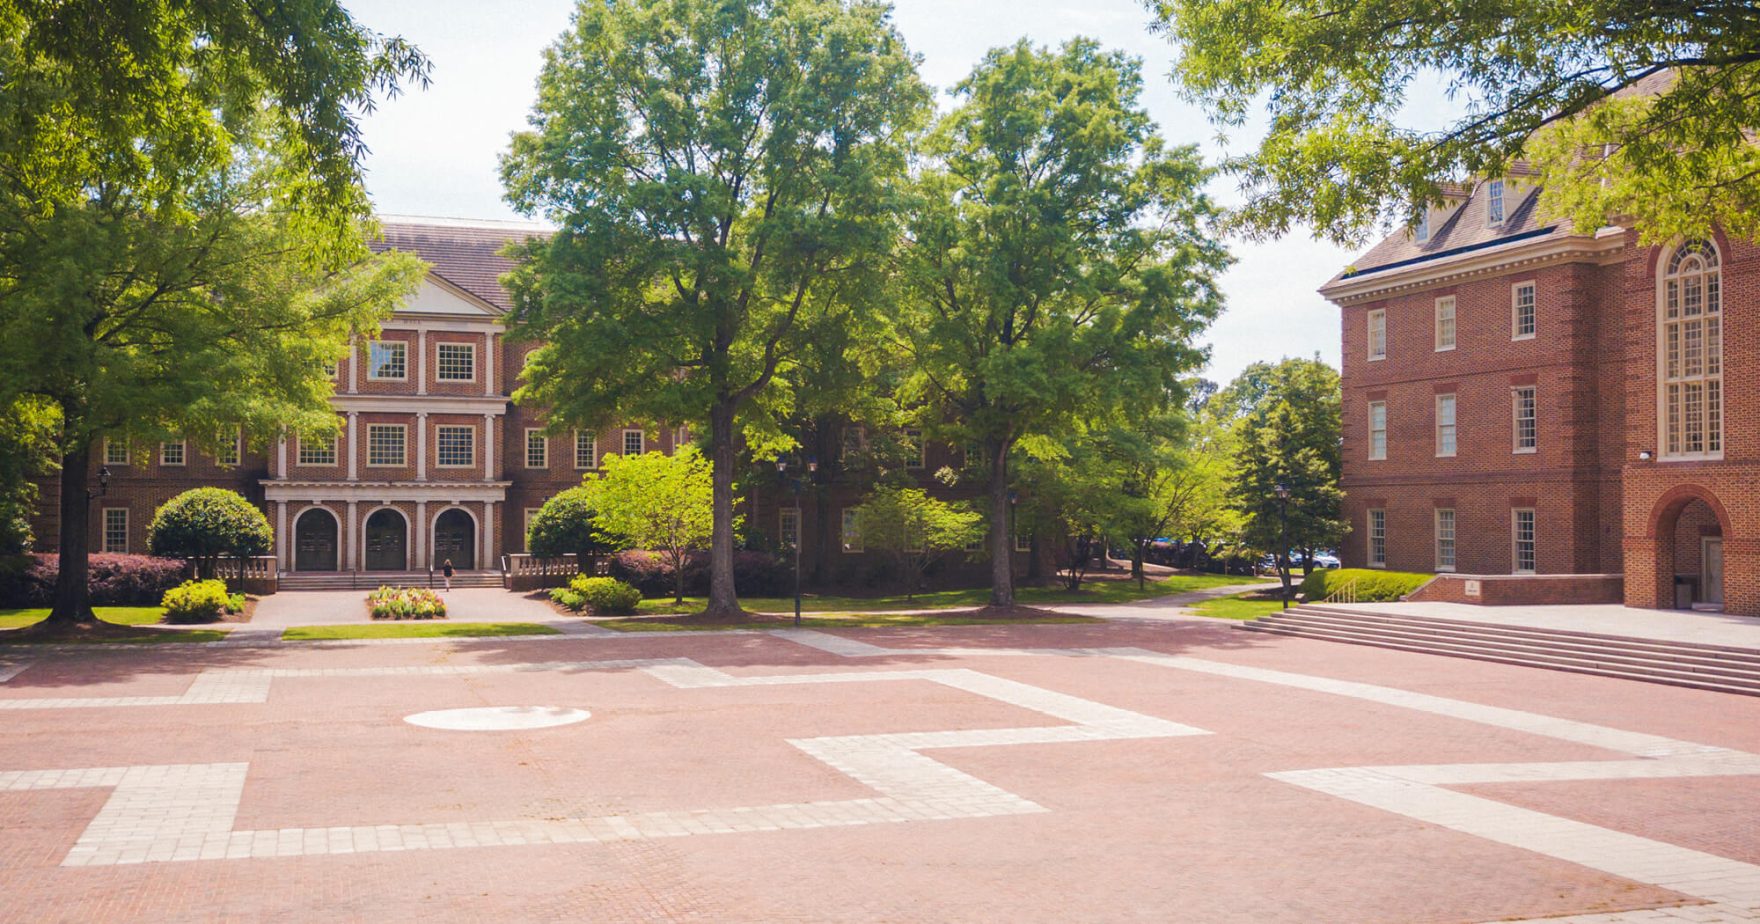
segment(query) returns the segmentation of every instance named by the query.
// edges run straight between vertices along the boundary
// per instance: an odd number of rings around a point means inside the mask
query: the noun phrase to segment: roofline
[[[1515,268],[1562,262],[1588,261],[1602,263],[1615,259],[1626,247],[1626,233],[1624,228],[1607,227],[1592,236],[1551,234],[1555,229],[1547,229],[1545,237],[1538,236],[1543,232],[1532,232],[1399,264],[1393,264],[1331,281],[1317,290],[1327,299],[1340,305],[1393,295],[1401,292],[1467,277],[1503,273]]]
[[[444,227],[510,231],[515,230],[553,232],[557,226],[547,222],[516,219],[476,218],[443,216],[394,215],[378,215],[378,222],[386,225]]]

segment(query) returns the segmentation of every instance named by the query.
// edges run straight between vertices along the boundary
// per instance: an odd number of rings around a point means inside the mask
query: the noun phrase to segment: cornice
[[[500,395],[475,397],[463,396],[356,394],[335,394],[331,398],[333,408],[342,413],[460,414],[502,416],[506,414],[509,398]]]
[[[1606,265],[1618,262],[1625,250],[1625,230],[1620,228],[1605,228],[1592,237],[1573,235],[1518,241],[1461,255],[1382,271],[1371,270],[1329,283],[1319,289],[1320,294],[1340,306],[1397,295],[1440,284],[1566,263],[1585,262]]]
[[[423,501],[431,503],[474,501],[503,502],[511,482],[420,482],[285,480],[265,479],[261,483],[265,491],[265,500],[294,502],[313,501],[351,501],[364,502]]]

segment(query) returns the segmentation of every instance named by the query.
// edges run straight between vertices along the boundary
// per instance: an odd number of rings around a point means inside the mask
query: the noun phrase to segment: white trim
[[[476,467],[478,458],[476,434],[477,428],[474,424],[470,425],[456,424],[438,424],[434,426],[435,436],[434,467],[441,469],[468,469]],[[459,463],[451,463],[442,461],[442,432],[448,430],[463,430],[471,434],[471,456],[470,461]]]
[[[529,470],[546,470],[549,466],[549,439],[544,433],[543,428],[532,428],[528,427],[523,430],[525,438],[522,445],[522,467]],[[536,433],[541,441],[542,453],[543,458],[540,464],[534,465],[531,460],[532,438]]]
[[[633,433],[640,437],[641,445],[641,452],[636,454],[644,454],[647,450],[647,444],[645,431],[638,428],[626,428],[621,431],[620,445],[619,449],[622,455],[627,456],[631,455],[628,450],[629,435]]]
[[[315,468],[336,468],[340,466],[340,440],[337,435],[333,434],[328,437],[328,446],[331,459],[327,462],[308,462],[304,460],[304,448],[308,442],[312,442],[312,438],[296,435],[298,446],[294,455],[295,465],[302,467]]]
[[[1459,441],[1459,425],[1458,420],[1459,410],[1458,393],[1451,392],[1434,394],[1433,407],[1435,458],[1452,458],[1457,456]],[[1443,439],[1443,424],[1441,410],[1444,398],[1449,399],[1451,410],[1449,427],[1453,430],[1453,444],[1444,452]]]
[[[366,467],[371,468],[400,468],[406,466],[409,458],[408,433],[408,424],[368,423],[366,427],[367,440]],[[375,429],[395,429],[401,432],[401,438],[399,442],[400,456],[398,462],[373,462],[373,433]]]
[[[1670,382],[1666,374],[1666,290],[1670,276],[1667,265],[1691,240],[1678,238],[1660,250],[1655,269],[1655,291],[1656,423],[1657,427],[1656,462],[1665,463],[1723,460],[1727,440],[1728,397],[1723,369],[1723,344],[1728,338],[1726,319],[1728,315],[1723,306],[1727,299],[1722,284],[1722,271],[1725,264],[1724,255],[1711,238],[1698,239],[1710,248],[1717,262],[1713,272],[1718,283],[1719,309],[1716,315],[1719,325],[1719,373],[1714,377],[1705,373],[1695,380],[1685,380],[1678,383],[1707,386],[1714,381],[1718,384],[1721,408],[1717,433],[1718,449],[1714,451],[1670,453],[1669,446],[1667,388]],[[1711,430],[1708,409],[1706,415],[1706,441],[1710,441]],[[1709,357],[1706,341],[1701,338],[1701,350]],[[1701,312],[1701,319],[1711,317],[1710,312]],[[1683,444],[1685,438],[1683,421]]]
[[[367,543],[366,536],[370,521],[375,514],[383,510],[389,510],[397,514],[404,521],[406,530],[405,541],[405,560],[403,568],[394,570],[412,570],[410,559],[412,554],[413,528],[409,515],[390,504],[381,504],[366,511],[364,515],[360,516],[358,534],[360,543],[358,560],[359,570],[364,572],[368,570],[365,566],[365,556],[367,552]]]
[[[283,564],[285,570],[292,572],[296,570],[297,556],[297,540],[299,523],[308,512],[315,510],[328,514],[335,525],[336,557],[336,572],[344,570],[345,561],[342,547],[345,534],[341,517],[334,511],[320,504],[313,503],[297,510],[292,519],[293,527],[290,533],[292,541],[286,560]],[[281,510],[286,511],[286,502],[281,502]],[[326,573],[324,572],[306,572],[310,573]]]
[[[128,506],[103,506],[100,512],[100,551],[106,554],[128,554],[131,515]],[[118,550],[113,550],[109,543],[109,514],[114,511],[119,511],[122,515],[122,547]]]
[[[1501,178],[1485,181],[1487,227],[1495,228],[1503,225],[1508,216],[1507,185]],[[1493,200],[1496,204],[1497,214],[1491,212]],[[1494,189],[1496,193],[1495,197],[1491,194]]]
[[[231,440],[233,455],[232,461],[227,461],[221,457],[221,452],[226,444],[222,441],[217,441],[216,450],[214,454],[214,458],[217,465],[225,467],[237,467],[242,463],[243,449],[242,425],[235,425]]]
[[[522,530],[521,534],[522,538],[521,547],[526,553],[530,555],[530,538],[531,524],[534,516],[541,511],[541,507],[523,508]]]
[[[575,430],[574,434],[573,459],[575,471],[582,471],[599,469],[600,455],[597,444],[597,434]],[[580,465],[580,440],[584,435],[590,442],[590,465],[584,466]]]
[[[435,414],[504,415],[508,409],[506,399],[475,396],[376,395],[333,396],[331,400],[334,409],[362,413],[415,413],[421,411]]]
[[[470,509],[458,503],[452,503],[433,512],[426,527],[426,532],[429,543],[428,550],[430,559],[437,559],[437,527],[439,519],[450,510],[460,510],[471,518],[473,546],[482,546],[483,540],[482,520]],[[455,570],[478,570],[486,553],[483,548],[475,548],[473,552],[474,559],[468,569],[454,563]],[[417,569],[431,567],[437,569],[442,566],[440,561],[432,560]]]
[[[1433,554],[1435,570],[1439,573],[1455,573],[1458,563],[1459,541],[1459,516],[1457,508],[1439,508],[1433,508]],[[1442,514],[1445,512],[1449,513],[1452,520],[1449,541],[1452,546],[1451,555],[1455,562],[1445,565],[1442,560]]]
[[[1387,297],[1424,287],[1475,276],[1507,274],[1519,267],[1531,268],[1569,262],[1591,262],[1603,265],[1618,262],[1625,248],[1625,230],[1618,228],[1604,228],[1592,236],[1562,236],[1517,240],[1448,258],[1439,258],[1391,268],[1373,269],[1328,283],[1319,290],[1324,297],[1340,305]]]
[[[1458,301],[1454,294],[1435,298],[1433,313],[1433,332],[1434,352],[1454,351],[1457,347],[1459,333],[1458,316]],[[1445,306],[1449,309],[1450,341],[1444,345],[1442,338],[1442,330],[1443,310]]]
[[[1539,425],[1538,427],[1539,413],[1538,385],[1510,385],[1512,418],[1511,416],[1512,454],[1533,454],[1538,452]],[[1525,390],[1533,391],[1533,430],[1534,446],[1521,446],[1521,418],[1519,412],[1520,393]]]
[[[1511,338],[1512,342],[1536,339],[1538,327],[1538,280],[1532,278],[1511,283]],[[1532,304],[1534,319],[1534,330],[1524,334],[1519,332],[1519,292],[1524,286],[1532,289]]]
[[[162,467],[187,467],[189,451],[187,438],[179,440],[161,440],[158,455],[158,464]],[[173,462],[167,460],[167,449],[172,446],[178,447],[178,461]]]
[[[473,342],[449,341],[434,341],[435,368],[434,383],[473,384],[479,382],[478,367],[478,345]],[[445,368],[441,355],[442,349],[449,348],[463,348],[469,351],[469,366],[470,376],[466,378],[448,378],[443,375]]]
[[[786,520],[794,519],[795,543],[799,542],[802,535],[802,529],[801,525],[803,520],[801,508],[796,506],[778,508],[777,533],[778,546],[788,549],[793,549],[794,545],[787,542],[784,537],[787,531]]]
[[[409,382],[409,342],[402,340],[376,340],[367,342],[367,382]],[[384,376],[376,374],[375,364],[372,358],[373,350],[376,346],[399,349],[402,353],[402,374],[395,376]]]
[[[129,459],[130,441],[125,437],[118,443],[114,442],[110,437],[104,437],[101,459],[101,465],[130,465]],[[122,451],[119,459],[112,457],[110,450],[117,445],[121,447]]]
[[[1366,422],[1368,433],[1368,461],[1383,461],[1387,460],[1388,440],[1388,420],[1387,401],[1384,399],[1367,402]],[[1379,429],[1382,436],[1379,455],[1377,453],[1375,435],[1377,431],[1375,424],[1375,410],[1379,405],[1382,415],[1382,423]]]
[[[1376,362],[1385,360],[1388,354],[1388,337],[1387,310],[1383,308],[1369,310],[1366,315],[1366,347],[1367,361]],[[1377,321],[1379,321],[1379,341],[1380,352],[1376,352],[1377,342]]]
[[[1511,573],[1521,575],[1537,573],[1538,557],[1538,519],[1536,507],[1512,507],[1510,517],[1511,561]],[[1519,515],[1524,512],[1530,514],[1532,522],[1530,541],[1534,567],[1526,569],[1520,567],[1520,554],[1518,526]]]
[[[1368,568],[1387,568],[1387,517],[1385,508],[1366,508],[1365,521],[1365,560]],[[1380,559],[1375,559],[1375,529],[1374,522],[1376,513],[1381,514]]]
[[[413,501],[444,502],[478,501],[504,501],[511,482],[434,482],[418,483],[385,481],[365,482],[345,482],[305,480],[294,482],[266,480],[262,483],[267,501],[303,502],[320,500],[366,502]]]

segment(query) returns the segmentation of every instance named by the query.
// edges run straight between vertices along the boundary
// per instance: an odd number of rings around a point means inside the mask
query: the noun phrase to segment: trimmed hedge
[[[748,551],[734,552],[734,574],[737,593],[748,596],[781,596],[792,592],[792,565],[768,552]],[[675,592],[675,582],[670,564],[656,554],[639,550],[619,552],[609,562],[609,575],[633,586],[646,597],[654,598],[670,596]],[[709,583],[709,553],[697,551],[688,558],[685,568],[685,594],[695,596],[706,595]]]
[[[174,623],[187,623],[210,622],[219,619],[222,614],[231,610],[233,602],[223,581],[215,579],[187,581],[165,592],[160,603],[166,609],[165,620]]]
[[[571,582],[569,589],[580,596],[585,604],[597,615],[626,615],[634,612],[642,597],[641,592],[629,584],[614,578],[577,575]]]
[[[549,595],[551,601],[573,612],[577,612],[586,607],[586,599],[583,594],[569,587],[557,587],[550,590]]]
[[[88,558],[90,603],[94,605],[157,605],[165,592],[177,586],[187,575],[187,564],[180,560],[139,555],[93,554]],[[38,607],[51,605],[59,567],[58,554],[33,554],[0,560],[0,607]]]
[[[1360,602],[1393,602],[1412,592],[1435,576],[1428,573],[1395,572],[1378,569],[1352,569],[1317,569],[1309,573],[1300,586],[1300,591],[1309,602],[1319,602],[1355,580],[1355,599]]]

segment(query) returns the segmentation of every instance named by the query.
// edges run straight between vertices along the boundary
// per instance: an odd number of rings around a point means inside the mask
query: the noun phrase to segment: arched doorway
[[[436,568],[450,560],[456,570],[475,569],[475,552],[476,522],[466,510],[454,507],[441,512],[434,522],[433,563]]]
[[[365,557],[364,568],[368,571],[401,571],[408,569],[407,548],[408,522],[399,511],[391,508],[382,508],[370,514],[365,525]]]
[[[330,511],[320,507],[313,507],[302,512],[296,520],[294,531],[295,550],[293,568],[294,572],[325,571],[338,571],[338,544],[339,528],[337,519]]]
[[[1682,486],[1669,491],[1658,503],[1653,516],[1650,537],[1656,557],[1656,602],[1664,608],[1691,609],[1721,609],[1724,602],[1723,546],[1727,530],[1727,515],[1718,499],[1705,489],[1694,486]]]

